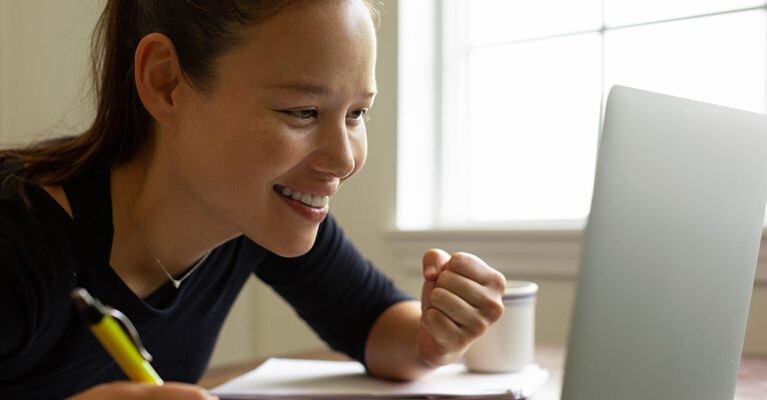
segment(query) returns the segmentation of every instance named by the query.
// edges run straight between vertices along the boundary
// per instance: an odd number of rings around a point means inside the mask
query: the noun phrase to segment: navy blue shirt
[[[169,381],[196,382],[205,370],[224,319],[245,282],[254,273],[293,306],[296,311],[329,346],[364,363],[364,348],[368,333],[378,316],[391,305],[410,298],[361,256],[330,215],[320,226],[316,243],[307,254],[296,258],[280,258],[242,235],[215,249],[199,268],[177,289],[169,282],[144,299],[137,297],[108,265],[113,234],[109,178],[109,169],[94,169],[64,186],[74,217],[74,221],[42,188],[27,186],[31,208],[25,206],[18,197],[0,189],[0,316],[0,399],[63,398],[100,383],[127,378],[95,339],[71,303],[70,294],[75,287],[84,287],[104,303],[122,311],[136,325],[145,346],[154,358],[153,365],[162,378]]]

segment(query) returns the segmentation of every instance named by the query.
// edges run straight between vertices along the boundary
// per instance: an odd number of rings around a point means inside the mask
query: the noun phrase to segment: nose
[[[314,168],[320,171],[341,179],[348,178],[355,170],[357,162],[355,155],[355,145],[350,137],[348,128],[345,123],[345,119],[339,123],[329,121],[319,132],[318,145],[315,155]]]

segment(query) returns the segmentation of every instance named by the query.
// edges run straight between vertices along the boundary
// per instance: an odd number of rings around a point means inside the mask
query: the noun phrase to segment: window
[[[576,2],[564,0],[421,0],[399,2],[399,107],[397,228],[402,229],[517,227],[579,227],[588,216],[600,123],[607,91],[616,83],[763,113],[767,112],[767,0],[583,0]]]

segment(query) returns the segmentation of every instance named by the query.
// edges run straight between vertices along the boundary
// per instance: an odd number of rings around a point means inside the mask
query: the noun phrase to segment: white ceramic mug
[[[522,281],[508,281],[503,297],[505,310],[501,319],[487,329],[484,335],[474,342],[464,356],[464,363],[469,370],[474,372],[495,373],[518,371],[534,363],[534,348],[535,302],[538,289],[538,285],[532,282]]]

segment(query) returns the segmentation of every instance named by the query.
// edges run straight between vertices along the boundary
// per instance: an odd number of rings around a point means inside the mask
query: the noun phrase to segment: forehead
[[[261,86],[289,83],[305,82],[338,90],[359,90],[361,86],[369,90],[375,90],[375,80],[374,76],[376,48],[375,30],[367,5],[361,0],[322,0],[300,2],[273,17],[246,30],[241,43],[219,60],[220,79],[244,79]]]

